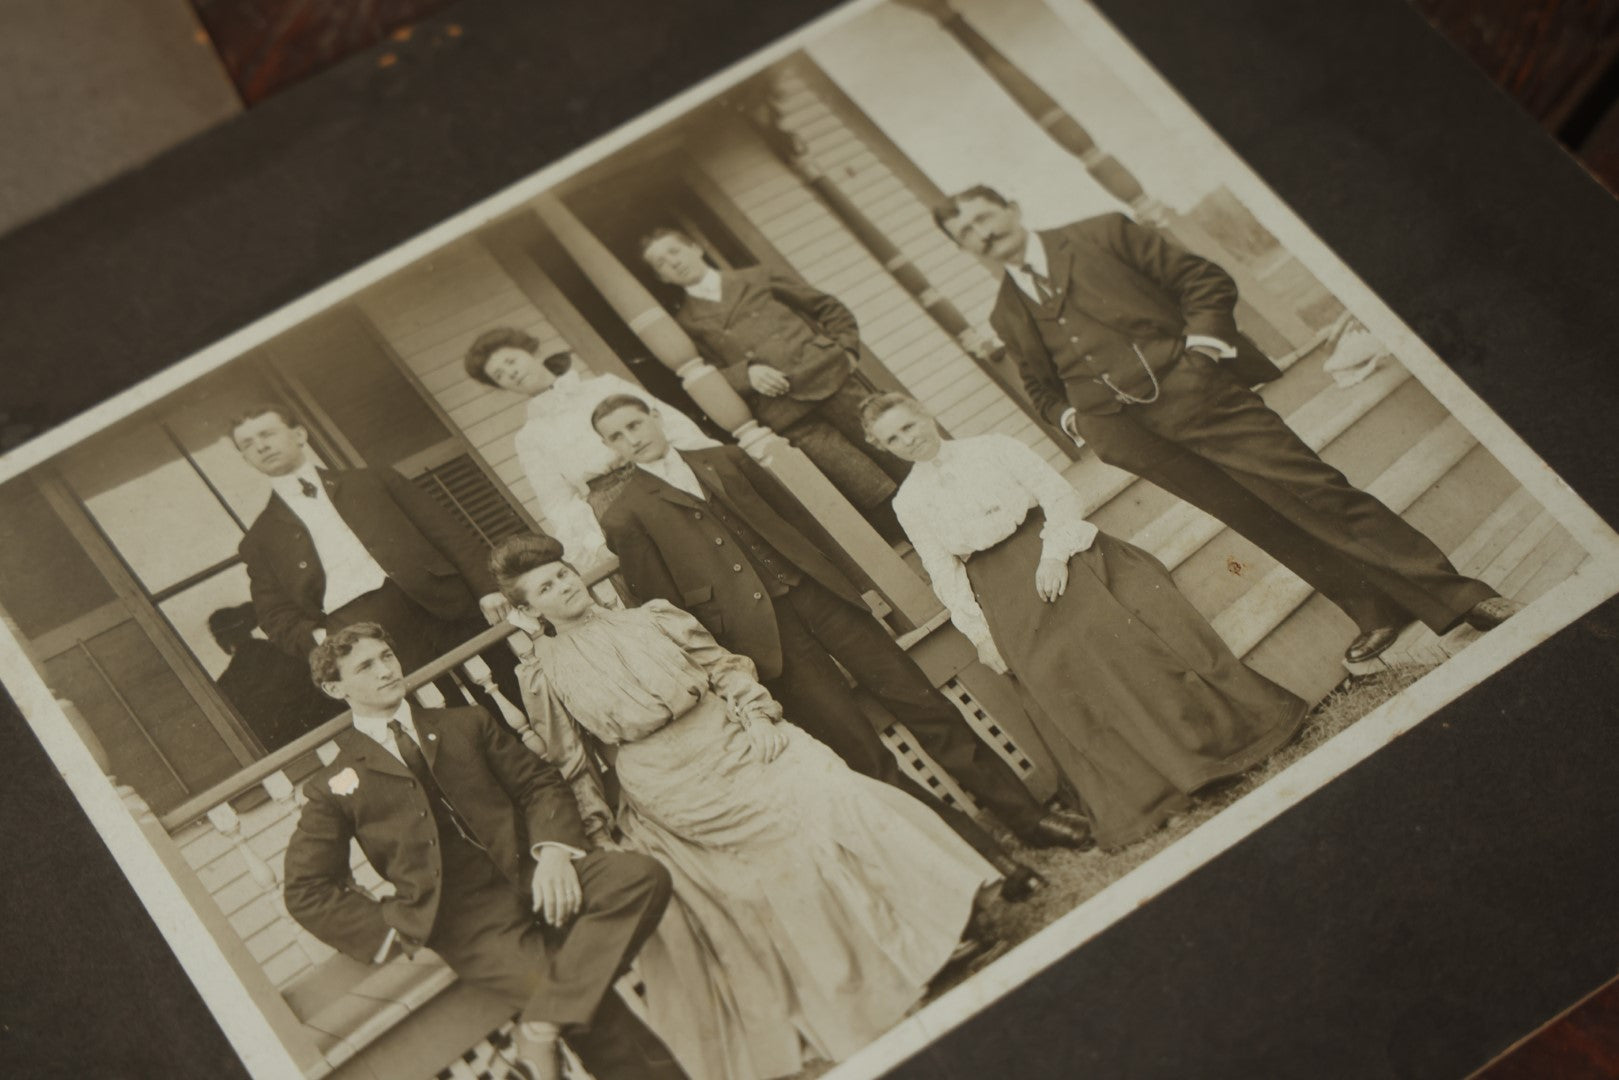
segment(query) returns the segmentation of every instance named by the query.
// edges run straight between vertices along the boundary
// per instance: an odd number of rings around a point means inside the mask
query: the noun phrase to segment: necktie
[[[470,828],[446,797],[437,782],[419,745],[403,727],[401,722],[396,718],[388,721],[388,727],[403,761],[421,784],[431,803],[441,807],[462,838],[478,847],[482,847],[473,836]]]
[[[300,490],[303,495],[312,499],[317,497],[318,491],[317,487],[306,477],[301,477],[299,480]]]
[[[1034,286],[1039,303],[1043,306],[1050,306],[1056,297],[1051,281],[1047,276],[1036,271],[1031,267],[1025,265],[1022,269],[1029,278]]]

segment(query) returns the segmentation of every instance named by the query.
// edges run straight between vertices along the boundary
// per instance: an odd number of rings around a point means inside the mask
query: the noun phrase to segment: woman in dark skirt
[[[1291,739],[1307,711],[1304,701],[1243,665],[1174,584],[1166,568],[1150,554],[1092,527],[1072,486],[1032,450],[1008,436],[989,435],[945,441],[923,405],[902,393],[868,398],[862,414],[872,443],[916,464],[892,504],[955,625],[976,645],[982,663],[1020,682],[1034,723],[1055,760],[1087,805],[1099,845],[1114,849],[1145,836],[1189,803],[1197,789],[1244,772]]]

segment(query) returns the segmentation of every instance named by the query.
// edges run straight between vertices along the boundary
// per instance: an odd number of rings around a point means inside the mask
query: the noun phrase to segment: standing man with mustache
[[[991,187],[977,186],[948,199],[934,211],[935,221],[958,245],[1005,268],[990,322],[1018,363],[1030,399],[1047,421],[1093,449],[1102,461],[1142,476],[1248,537],[1341,608],[1360,629],[1344,654],[1349,662],[1367,661],[1384,651],[1413,619],[1441,634],[1463,622],[1487,631],[1520,608],[1483,582],[1460,575],[1434,543],[1318,457],[1250,387],[1281,373],[1236,327],[1237,286],[1221,268],[1116,212],[1036,234],[1024,227],[1018,206]]]

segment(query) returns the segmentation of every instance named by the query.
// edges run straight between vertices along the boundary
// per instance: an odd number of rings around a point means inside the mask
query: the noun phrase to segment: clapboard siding
[[[1060,465],[1065,456],[867,250],[802,181],[759,141],[739,135],[735,129],[716,129],[698,136],[691,148],[698,165],[804,279],[848,304],[860,323],[863,342],[897,380],[934,410],[948,429],[958,436],[995,432],[1010,434]],[[793,92],[794,108],[784,121],[809,142],[818,162],[832,169],[840,186],[880,228],[907,237],[902,247],[907,257],[950,271],[949,287],[984,311],[993,299],[994,282],[976,262],[963,256],[933,228],[924,204],[811,93]]]
[[[543,525],[546,519],[515,457],[514,436],[525,420],[526,402],[509,393],[485,386],[467,377],[461,365],[464,352],[477,335],[494,326],[514,326],[540,339],[542,355],[570,346],[477,240],[464,240],[428,261],[406,269],[360,296],[359,305],[391,347],[525,509]]]

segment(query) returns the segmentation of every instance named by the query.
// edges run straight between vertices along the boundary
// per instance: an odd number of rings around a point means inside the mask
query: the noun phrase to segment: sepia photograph
[[[577,153],[175,366],[103,407],[0,458],[0,606],[5,682],[151,909],[256,1076],[720,1080],[875,1076],[904,1060],[1619,590],[1619,539],[1266,187],[1085,0],[858,0]]]

